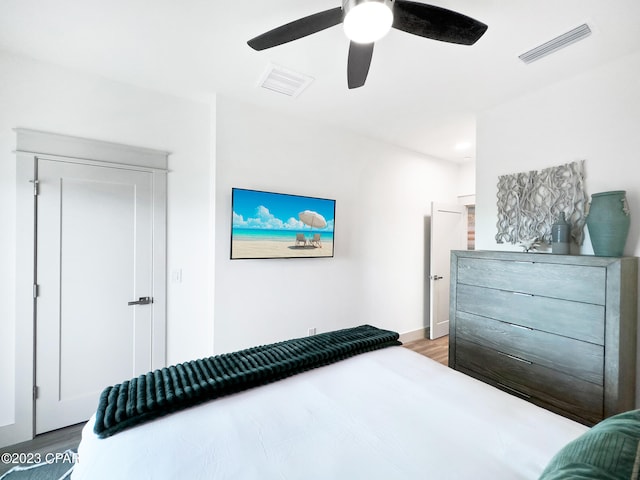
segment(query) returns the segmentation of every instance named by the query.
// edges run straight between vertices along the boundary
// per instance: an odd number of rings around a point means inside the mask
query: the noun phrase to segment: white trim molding
[[[163,170],[167,170],[169,152],[165,151],[127,145],[99,140],[95,140],[23,128],[14,128],[17,135],[16,148],[17,152],[26,152],[34,154],[42,154],[113,163],[148,167]]]
[[[420,329],[400,334],[399,340],[403,343],[429,338],[429,327],[425,327]]]

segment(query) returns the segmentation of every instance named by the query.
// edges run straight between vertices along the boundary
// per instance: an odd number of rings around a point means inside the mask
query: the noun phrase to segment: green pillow
[[[607,418],[596,425],[587,432],[565,446],[554,456],[541,475],[539,480],[589,480],[593,479],[602,480],[623,480],[638,479],[638,473],[640,469],[640,410],[632,410]]]

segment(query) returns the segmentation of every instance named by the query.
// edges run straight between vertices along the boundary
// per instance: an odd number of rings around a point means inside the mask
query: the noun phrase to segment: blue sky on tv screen
[[[324,217],[327,223],[327,228],[315,230],[334,231],[334,215],[335,201],[333,200],[274,193],[239,189],[233,189],[233,228],[254,228],[271,229],[302,230],[310,229],[299,220],[299,213],[308,210],[317,212]]]

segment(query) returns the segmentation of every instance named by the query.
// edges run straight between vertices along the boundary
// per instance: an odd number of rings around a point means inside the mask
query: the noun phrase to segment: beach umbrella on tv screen
[[[299,219],[305,224],[309,226],[313,229],[314,228],[324,228],[328,225],[324,217],[318,213],[314,211],[305,210],[305,211],[299,213]]]

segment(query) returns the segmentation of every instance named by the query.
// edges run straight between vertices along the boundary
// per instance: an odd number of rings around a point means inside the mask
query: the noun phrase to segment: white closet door
[[[39,159],[38,164],[39,195],[37,201],[37,282],[39,286],[36,316],[36,434],[87,420],[95,411],[100,393],[105,386],[117,383],[151,370],[153,310],[153,304],[128,305],[128,302],[153,295],[153,180],[150,172]]]

